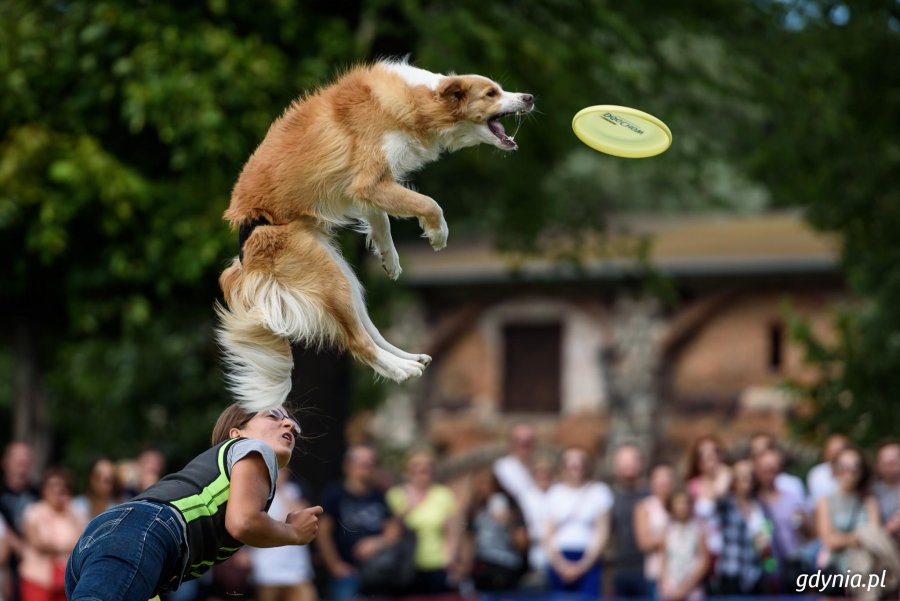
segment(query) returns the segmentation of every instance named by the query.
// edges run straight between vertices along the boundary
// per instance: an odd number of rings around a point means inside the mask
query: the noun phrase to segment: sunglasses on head
[[[290,421],[292,425],[292,429],[295,436],[299,436],[302,434],[302,430],[296,419],[282,409],[272,409],[267,412],[268,416],[279,421],[286,419]]]

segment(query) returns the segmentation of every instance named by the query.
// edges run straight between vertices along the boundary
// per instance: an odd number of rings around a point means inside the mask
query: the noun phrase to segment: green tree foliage
[[[37,396],[47,396],[55,426],[67,442],[67,456],[76,461],[99,450],[119,456],[135,452],[140,444],[155,441],[177,455],[203,444],[211,416],[220,410],[224,396],[212,333],[218,270],[236,250],[234,237],[220,220],[237,172],[272,120],[297,93],[329,76],[335,63],[353,55],[353,38],[343,18],[300,10],[297,2],[282,1],[254,11],[221,3],[39,2],[13,0],[0,6],[0,198],[0,248],[4,257],[2,306],[10,336],[2,341],[17,363],[32,363]],[[299,57],[289,50],[305,47]]]
[[[754,152],[754,170],[781,201],[805,207],[807,218],[817,227],[840,234],[843,245],[842,261],[846,282],[857,301],[847,306],[836,320],[837,337],[833,343],[817,340],[801,320],[794,329],[806,346],[812,362],[820,366],[825,379],[806,391],[813,399],[811,418],[798,424],[800,431],[819,434],[830,431],[846,431],[860,442],[869,444],[897,433],[900,374],[900,290],[900,138],[900,69],[896,68],[900,50],[900,1],[860,1],[843,3],[825,2],[778,3],[770,9],[786,25],[775,53],[768,56],[770,78],[762,89],[774,109],[765,125],[769,143]]]

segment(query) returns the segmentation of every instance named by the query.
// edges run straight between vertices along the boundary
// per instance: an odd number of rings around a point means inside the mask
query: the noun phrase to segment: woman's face
[[[781,470],[781,462],[779,456],[772,452],[765,452],[756,459],[756,475],[759,481],[761,487],[765,490],[771,490],[774,486],[775,480]]]
[[[111,461],[105,460],[98,461],[91,473],[90,478],[90,488],[96,495],[109,497],[114,493],[115,478],[115,468]]]
[[[433,480],[434,468],[432,458],[422,455],[411,457],[407,465],[407,476],[410,484],[420,488],[426,488],[431,485]]]
[[[735,494],[739,497],[744,498],[751,496],[753,489],[754,476],[752,462],[744,460],[734,464],[733,469],[733,485]]]
[[[854,450],[846,450],[839,453],[835,460],[834,473],[841,491],[848,492],[855,491],[862,475],[862,457]]]
[[[58,476],[54,476],[47,479],[43,486],[42,491],[44,500],[56,511],[63,511],[67,506],[71,497],[71,492],[64,478]]]
[[[551,463],[545,462],[540,462],[535,465],[533,469],[533,477],[535,484],[540,490],[545,491],[549,489],[553,482],[553,467]]]
[[[579,449],[569,449],[563,454],[562,477],[565,482],[572,484],[581,484],[587,479],[587,455]]]
[[[232,428],[230,434],[233,438],[239,436],[260,440],[270,445],[275,452],[280,467],[285,467],[289,461],[296,442],[296,438],[300,433],[300,428],[296,421],[287,414],[282,407],[271,410],[259,412],[241,428]]]
[[[683,522],[689,520],[692,515],[692,502],[690,497],[686,494],[677,494],[672,500],[671,506],[672,510],[672,515],[675,520]]]
[[[701,443],[698,449],[699,466],[701,473],[711,475],[715,473],[721,464],[720,453],[718,445],[712,440]]]
[[[651,473],[649,482],[651,493],[655,496],[662,498],[667,498],[674,488],[674,474],[672,468],[668,466],[657,466]]]

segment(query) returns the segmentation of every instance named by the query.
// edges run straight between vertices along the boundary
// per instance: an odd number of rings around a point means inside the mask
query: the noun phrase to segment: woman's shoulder
[[[49,514],[50,510],[48,504],[42,500],[38,500],[26,506],[23,512],[22,516],[23,522],[43,521]]]
[[[612,504],[614,497],[612,490],[609,485],[602,481],[592,481],[587,484],[586,489],[587,494],[594,499],[601,501],[605,504]]]
[[[402,511],[406,504],[407,500],[407,496],[406,491],[403,485],[393,485],[385,493],[385,500],[390,509],[396,513]]]
[[[430,492],[431,496],[443,505],[456,506],[456,497],[451,488],[443,484],[433,484]]]

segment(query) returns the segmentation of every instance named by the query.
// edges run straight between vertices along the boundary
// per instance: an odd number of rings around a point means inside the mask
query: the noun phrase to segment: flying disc
[[[633,108],[613,105],[598,105],[582,109],[573,117],[572,126],[577,137],[588,146],[603,153],[626,158],[643,158],[658,155],[668,149],[672,141],[671,131],[661,120],[645,112]]]

